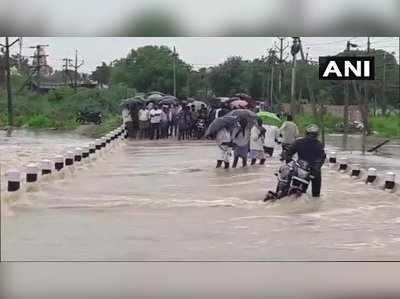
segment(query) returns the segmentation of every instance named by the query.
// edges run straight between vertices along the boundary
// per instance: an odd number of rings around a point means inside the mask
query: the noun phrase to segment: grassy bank
[[[330,115],[325,115],[323,121],[324,128],[326,133],[335,133],[339,132],[340,123],[341,124],[343,124],[343,119],[339,117],[337,117]],[[311,124],[316,124],[320,126],[321,128],[321,124],[319,120],[311,115],[303,114],[296,116],[295,121],[298,126],[301,133],[302,134],[306,133],[305,132],[306,127]]]
[[[370,118],[371,129],[373,134],[381,137],[392,138],[400,138],[400,117],[396,116],[379,116],[375,117]],[[330,115],[324,115],[324,125],[326,133],[342,133],[343,122],[343,118],[337,117]],[[310,115],[298,115],[295,120],[295,121],[298,126],[301,133],[304,134],[306,127],[310,124],[314,123],[320,125],[319,120]]]
[[[39,129],[71,130],[79,128],[80,124],[76,121],[79,111],[98,111],[102,113],[104,117],[103,122],[100,126],[96,126],[91,134],[97,136],[114,128],[121,123],[119,108],[120,100],[126,97],[126,88],[122,86],[115,86],[111,88],[102,90],[81,88],[76,94],[73,89],[67,87],[51,91],[47,94],[40,95],[29,91],[25,91],[14,98],[14,126],[21,127]],[[7,123],[7,102],[6,95],[4,90],[0,90],[0,127],[5,127]]]
[[[378,117],[372,117],[371,119],[371,123],[372,129],[376,135],[383,137],[392,138],[400,138],[400,117],[398,116],[390,116],[384,117],[380,116]]]

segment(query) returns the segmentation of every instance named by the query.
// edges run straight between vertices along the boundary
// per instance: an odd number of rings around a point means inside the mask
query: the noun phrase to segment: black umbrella
[[[215,119],[209,126],[206,132],[206,136],[213,136],[217,134],[221,129],[225,128],[229,129],[234,127],[237,123],[238,119],[236,116],[228,116],[226,115]]]
[[[234,116],[238,118],[239,120],[241,119],[245,119],[247,120],[249,125],[252,125],[256,122],[257,118],[257,114],[252,111],[248,109],[235,109],[226,114],[226,116]]]
[[[177,98],[173,96],[166,96],[162,97],[159,101],[159,104],[166,105],[173,105],[177,103]]]
[[[156,91],[153,91],[146,93],[146,97],[150,97],[152,95],[157,95],[164,96],[167,94],[160,92]]]
[[[138,96],[140,95],[136,96],[133,98],[136,100],[142,101],[140,102],[144,103],[145,102],[145,98],[142,96]]]
[[[163,95],[154,93],[154,94],[149,95],[146,99],[147,102],[158,102],[164,97]]]
[[[142,99],[134,98],[130,98],[123,100],[120,105],[120,106],[123,110],[125,108],[130,109],[134,106],[143,104],[143,100]]]
[[[251,96],[247,95],[249,94],[241,93],[238,93],[234,94],[234,97],[238,97],[242,99],[251,99]]]

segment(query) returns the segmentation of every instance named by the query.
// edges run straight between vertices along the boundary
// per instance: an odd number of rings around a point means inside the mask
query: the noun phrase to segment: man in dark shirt
[[[311,180],[312,186],[312,197],[320,197],[321,181],[321,168],[324,163],[326,156],[323,145],[318,139],[319,129],[317,125],[313,124],[306,127],[306,137],[296,140],[289,149],[286,154],[286,161],[288,162],[292,159],[293,155],[297,153],[300,160],[303,160],[309,163],[311,167],[311,174],[314,178]]]

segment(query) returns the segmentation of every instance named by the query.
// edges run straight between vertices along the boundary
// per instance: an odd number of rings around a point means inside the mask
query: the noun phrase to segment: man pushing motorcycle
[[[319,128],[316,124],[312,124],[306,127],[306,134],[304,138],[297,139],[290,147],[286,153],[286,157],[284,157],[288,164],[292,159],[293,155],[297,153],[299,159],[307,162],[310,166],[311,173],[312,193],[312,197],[319,197],[321,188],[321,168],[325,161],[326,155],[324,149],[324,145],[318,140]]]

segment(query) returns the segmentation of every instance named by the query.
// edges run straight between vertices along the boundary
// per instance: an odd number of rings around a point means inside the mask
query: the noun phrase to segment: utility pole
[[[271,66],[271,70],[270,87],[270,99],[271,109],[273,106],[273,99],[274,93],[273,95],[274,85],[274,68],[276,53],[274,49],[270,49],[269,52],[269,58],[268,56],[269,63]]]
[[[21,71],[22,59],[22,54],[23,38],[21,37],[18,38],[19,42],[19,50],[18,65],[20,71]]]
[[[62,59],[64,62],[63,66],[64,70],[63,68],[64,74],[64,80],[66,86],[68,83],[68,78],[69,78],[71,82],[71,80],[69,72],[69,66],[72,65],[72,59],[68,58],[64,58]]]
[[[382,113],[384,117],[386,114],[386,52],[384,52],[383,59],[383,78],[382,95]]]
[[[0,46],[4,47],[5,49],[5,58],[6,80],[7,97],[8,113],[8,127],[7,136],[11,136],[13,124],[13,110],[12,91],[11,82],[10,61],[10,53],[9,49],[16,43],[20,40],[18,39],[17,39],[10,44],[9,41],[9,37],[5,37],[5,45],[0,44]]]
[[[77,92],[78,80],[78,70],[84,63],[84,61],[82,59],[81,62],[78,66],[78,50],[76,50],[75,53],[75,63],[73,67],[74,69],[74,87],[75,93]]]
[[[293,58],[292,63],[292,67],[291,88],[291,94],[290,111],[292,115],[292,116],[296,113],[297,109],[295,94],[295,90],[296,72],[296,56],[297,54],[300,50],[301,46],[299,41],[299,37],[293,37],[291,52]]]
[[[47,44],[45,45],[40,45],[32,46],[29,48],[36,49],[36,53],[30,58],[33,58],[36,63],[36,64],[34,67],[34,73],[36,73],[37,86],[40,87],[40,72],[42,65],[42,58],[44,58],[48,56],[49,55],[41,54],[41,52],[42,48],[50,46]]]
[[[349,125],[348,126],[349,120],[349,110],[348,112],[349,104],[349,81],[345,80],[347,81],[344,81],[344,104],[343,115],[344,125],[343,129],[344,131],[343,133],[342,146],[345,151],[347,148],[347,144]],[[350,55],[351,48],[354,48],[359,46],[355,44],[350,42],[350,39],[346,44],[345,55]]]
[[[176,49],[174,45],[173,52],[173,94],[176,98]]]
[[[286,38],[284,37],[279,37],[279,41],[280,43],[279,47],[276,47],[275,45],[276,50],[279,51],[279,61],[278,88],[278,93],[279,101],[282,102],[282,87],[283,69],[283,63],[284,59],[283,57],[284,51],[289,47],[289,43],[284,46],[283,47],[283,43]]]
[[[365,90],[364,97],[362,97],[362,101],[361,105],[363,122],[362,139],[362,153],[364,156],[366,149],[366,138],[369,128],[369,111],[368,107],[369,101],[369,95],[368,84],[369,83],[365,82]],[[367,40],[367,55],[369,55],[370,51],[370,37],[368,37]]]

